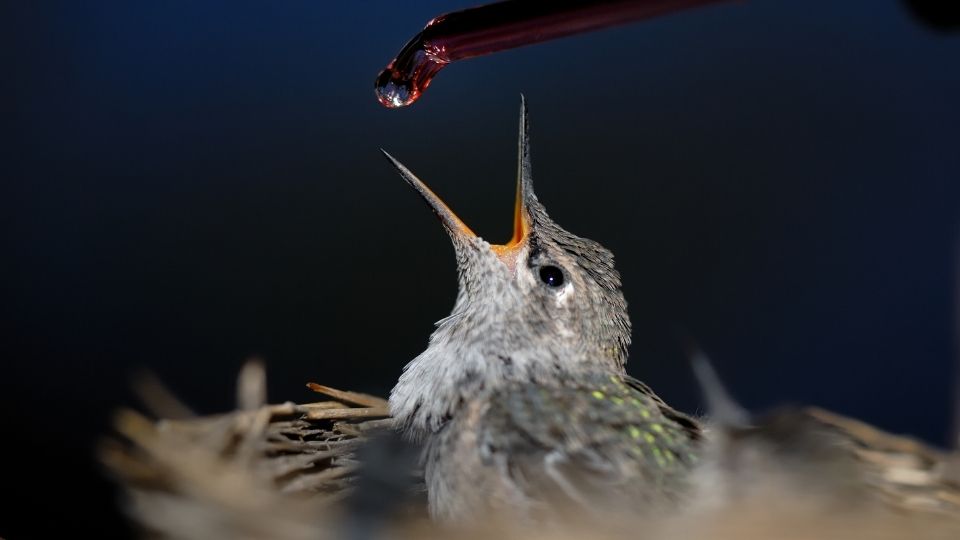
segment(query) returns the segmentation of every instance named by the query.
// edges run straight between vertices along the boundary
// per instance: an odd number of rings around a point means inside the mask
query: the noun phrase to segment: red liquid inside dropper
[[[436,74],[448,64],[456,61],[557,38],[637,21],[695,6],[722,2],[728,0],[616,0],[600,1],[578,0],[555,0],[547,2],[524,0],[508,0],[501,2],[441,15],[430,21],[425,28],[408,42],[396,57],[377,77],[375,90],[380,103],[389,108],[404,107],[416,101],[429,85]]]

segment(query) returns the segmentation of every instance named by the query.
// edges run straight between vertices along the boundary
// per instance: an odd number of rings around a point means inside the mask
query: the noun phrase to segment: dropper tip
[[[376,79],[375,88],[376,97],[381,104],[388,108],[399,108],[407,106],[413,103],[419,96],[419,92],[405,85],[397,83],[394,79],[394,71],[388,67],[381,72]]]

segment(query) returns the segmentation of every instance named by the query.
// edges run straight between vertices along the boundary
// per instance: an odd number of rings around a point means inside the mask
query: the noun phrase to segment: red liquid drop
[[[379,102],[389,108],[404,107],[416,101],[429,85],[436,74],[448,64],[456,61],[557,38],[637,21],[695,6],[722,2],[730,0],[556,0],[545,2],[522,0],[509,0],[441,15],[430,21],[425,28],[407,43],[396,57],[377,77],[375,89]]]

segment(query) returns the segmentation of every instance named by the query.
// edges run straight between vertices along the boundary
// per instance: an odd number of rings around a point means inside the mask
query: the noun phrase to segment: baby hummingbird
[[[408,184],[428,203],[449,234],[455,248],[460,286],[452,314],[438,322],[427,349],[408,364],[390,395],[390,409],[402,433],[424,444],[424,467],[431,515],[442,520],[471,521],[499,512],[527,517],[554,516],[571,507],[590,512],[651,510],[672,502],[682,493],[702,435],[697,422],[669,407],[646,386],[627,376],[624,370],[630,338],[630,323],[612,253],[598,243],[571,234],[552,221],[534,193],[531,175],[528,114],[524,100],[521,104],[518,177],[512,240],[496,246],[477,236],[450,208],[408,169],[384,152]]]

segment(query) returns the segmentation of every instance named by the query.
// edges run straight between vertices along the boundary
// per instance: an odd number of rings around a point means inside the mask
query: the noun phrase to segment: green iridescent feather
[[[495,441],[487,451],[490,455],[511,455],[511,468],[531,493],[551,491],[549,484],[560,484],[578,504],[587,500],[599,506],[609,507],[617,501],[672,500],[685,489],[688,474],[696,462],[702,436],[700,426],[695,420],[672,409],[639,381],[616,375],[596,373],[572,377],[559,384],[514,384],[497,392],[481,424],[486,426],[484,440]],[[537,473],[551,456],[558,467],[552,476]]]

